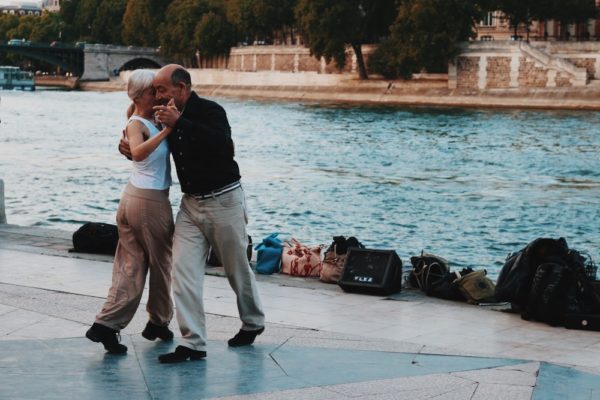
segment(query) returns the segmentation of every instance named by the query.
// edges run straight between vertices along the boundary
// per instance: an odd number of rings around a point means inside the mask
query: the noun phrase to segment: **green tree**
[[[94,41],[92,30],[97,10],[102,2],[101,0],[78,0],[73,22],[76,31],[79,35],[77,39],[81,40]],[[108,30],[113,27],[107,27]]]
[[[16,28],[19,24],[19,19],[17,16],[8,14],[0,14],[0,40],[4,41],[5,40],[9,40],[13,38],[8,35],[9,32]]]
[[[362,44],[375,42],[380,37],[387,34],[388,29],[396,14],[395,0],[299,0],[296,10],[296,16],[305,40],[312,54],[318,58],[325,57],[327,63],[333,59],[338,67],[342,68],[346,62],[346,46],[350,45],[356,56],[360,79],[367,79],[368,75],[362,52]]]
[[[34,42],[44,42],[49,43],[59,39],[61,28],[62,19],[58,14],[45,11],[40,17],[37,17],[35,22],[29,39]]]
[[[101,1],[91,24],[91,36],[95,42],[110,44],[122,44],[122,24],[123,16],[127,4],[127,0],[104,0]]]
[[[155,47],[159,44],[159,27],[164,21],[167,8],[172,1],[168,0],[129,0],[123,17],[123,30],[122,34],[124,43],[132,45]]]
[[[22,38],[29,39],[34,28],[37,17],[32,15],[25,16],[19,17],[18,24],[17,26],[7,32],[7,36],[11,38]]]
[[[195,43],[201,56],[208,58],[221,55],[228,55],[233,42],[233,26],[226,20],[225,16],[217,14],[213,11],[209,11],[208,13],[204,14],[195,27],[194,36]]]
[[[270,44],[278,32],[285,36],[284,29],[291,27],[294,23],[294,15],[293,11],[296,5],[296,0],[227,0],[227,19],[232,22],[236,28],[239,38],[246,42],[263,41]]]
[[[59,14],[62,20],[61,33],[62,39],[66,42],[74,42],[78,40],[80,36],[79,32],[75,26],[75,18],[77,10],[78,1],[70,0],[62,0],[61,3]]]
[[[252,0],[227,0],[226,14],[227,18],[235,27],[238,38],[242,41],[249,42],[255,41],[256,27],[254,21],[254,16],[252,10]]]
[[[497,9],[503,12],[507,19],[508,19],[509,25],[513,30],[515,38],[517,36],[518,28],[521,24],[525,27],[527,32],[527,41],[529,38],[529,28],[533,20],[538,19],[544,19],[551,7],[552,0],[496,0],[494,3]]]
[[[572,23],[584,23],[589,19],[596,18],[598,15],[598,8],[597,8],[594,0],[551,0],[550,5],[542,15],[543,19],[553,19],[558,20],[563,28],[561,33],[564,37],[567,31],[566,27]]]
[[[194,41],[194,34],[196,26],[204,14],[211,11],[211,4],[206,0],[176,0],[171,3],[167,9],[165,21],[161,26],[159,34],[162,51],[185,65],[190,65],[192,61],[197,47]]]
[[[480,20],[486,8],[470,0],[404,0],[399,8],[396,20],[392,26],[390,37],[382,42],[369,61],[370,69],[389,78],[401,77],[407,79],[411,77],[413,73],[423,69],[429,72],[443,72],[447,70],[448,62],[459,53],[459,43],[474,36],[474,22]]]

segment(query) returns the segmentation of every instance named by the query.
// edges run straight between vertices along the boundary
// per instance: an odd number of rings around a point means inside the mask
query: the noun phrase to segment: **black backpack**
[[[343,255],[347,254],[349,248],[366,248],[356,237],[351,236],[347,238],[344,236],[333,236],[333,240],[332,242],[325,252],[325,253],[334,251],[339,255]]]
[[[510,302],[515,309],[522,310],[526,307],[528,300],[531,286],[538,267],[542,264],[559,260],[565,260],[569,251],[567,243],[564,238],[555,239],[545,238],[538,238],[519,251],[508,256],[496,282],[495,296],[497,301]]]
[[[578,251],[570,250],[564,259],[556,258],[546,263],[539,265],[532,281],[531,288],[526,306],[522,313],[522,318],[528,320],[535,320],[555,326],[565,325],[566,316],[570,314],[600,314],[600,296],[595,291],[585,270],[585,259]]]
[[[460,292],[458,287],[454,282],[458,277],[457,273],[450,272],[448,261],[441,257],[431,254],[422,251],[420,256],[412,256],[410,260],[413,267],[408,279],[412,287],[419,288],[429,296],[450,300],[458,300],[465,301],[464,297]]]
[[[114,255],[116,250],[119,238],[117,226],[109,224],[89,222],[81,226],[78,230],[74,232],[72,237],[74,249],[75,252],[103,254]]]

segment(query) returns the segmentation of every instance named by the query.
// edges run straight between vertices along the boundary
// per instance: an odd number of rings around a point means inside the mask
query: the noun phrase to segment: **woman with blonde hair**
[[[119,239],[113,266],[112,284],[105,302],[93,325],[86,333],[86,337],[95,342],[101,342],[108,353],[121,354],[127,352],[127,347],[119,342],[119,332],[128,325],[136,311],[142,296],[147,274],[150,273],[148,302],[146,308],[149,315],[149,320],[142,334],[147,340],[172,340],[174,334],[167,328],[173,315],[173,304],[171,298],[171,252],[174,227],[172,211],[168,196],[171,183],[169,150],[166,138],[172,131],[169,127],[162,128],[155,125],[154,120],[155,91],[152,85],[155,74],[149,70],[136,70],[130,76],[127,87],[128,96],[133,101],[127,113],[129,118],[124,132],[130,145],[133,163],[131,175],[120,200],[116,217]]]

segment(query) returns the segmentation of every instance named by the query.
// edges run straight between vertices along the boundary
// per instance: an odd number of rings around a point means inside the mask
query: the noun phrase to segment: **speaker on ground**
[[[344,291],[382,295],[392,294],[401,290],[402,278],[402,261],[394,250],[379,250],[355,248],[349,248],[341,278],[337,283]]]

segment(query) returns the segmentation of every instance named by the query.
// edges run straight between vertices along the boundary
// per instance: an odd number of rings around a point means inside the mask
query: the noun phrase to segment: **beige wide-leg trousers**
[[[176,307],[176,315],[182,335],[182,344],[190,349],[206,351],[207,338],[203,300],[203,285],[208,251],[211,244],[224,267],[227,278],[237,297],[237,306],[243,330],[256,330],[264,327],[264,316],[254,274],[247,259],[248,236],[246,230],[247,219],[243,189],[240,187],[230,192],[201,201],[189,195],[183,195],[180,209],[176,219],[173,246],[173,289]]]
[[[133,317],[140,303],[148,271],[150,272],[148,304],[146,308],[151,322],[160,326],[167,326],[173,317],[173,304],[171,298],[171,279],[172,239],[174,228],[172,211],[168,197],[168,190],[139,189],[129,183],[122,194],[117,213],[117,222],[119,238],[113,266],[112,284],[105,303],[101,311],[96,317],[96,323],[118,330],[125,328]]]

